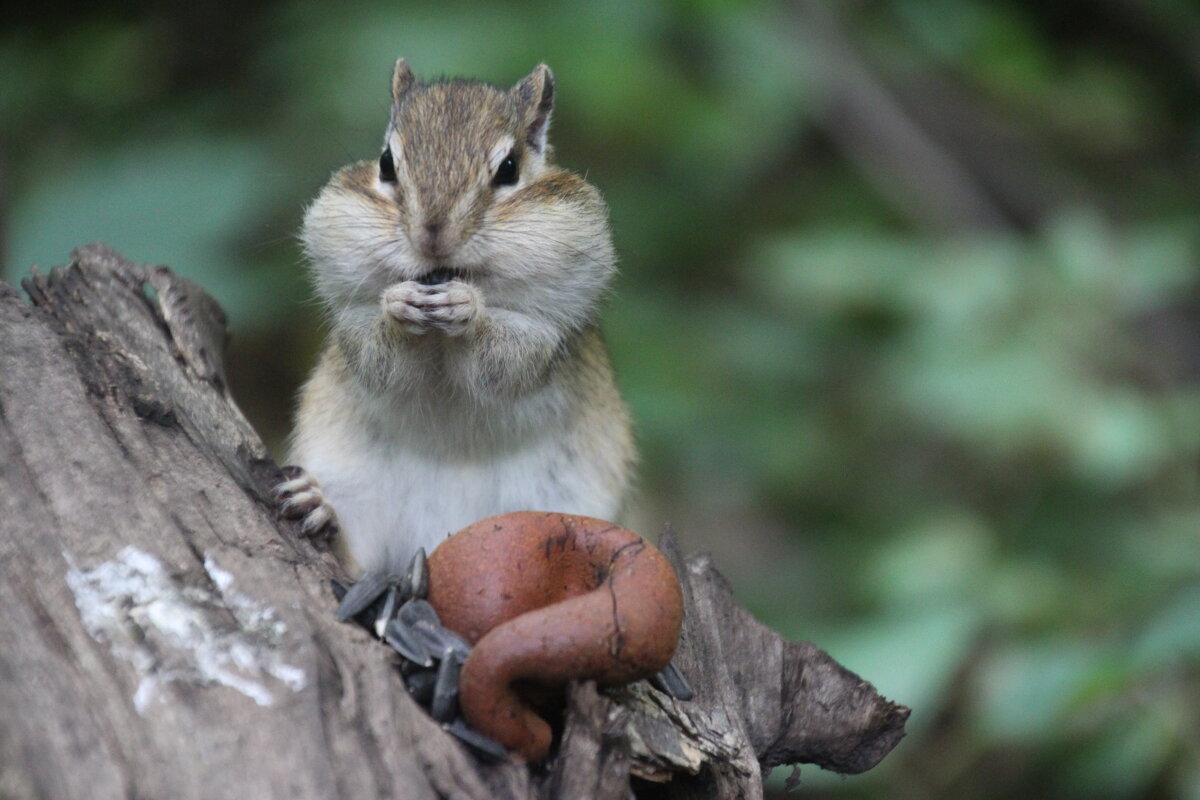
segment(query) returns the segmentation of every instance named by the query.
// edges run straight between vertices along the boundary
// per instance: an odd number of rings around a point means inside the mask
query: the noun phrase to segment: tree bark
[[[166,268],[134,265],[100,244],[76,250],[69,265],[23,282],[30,301],[0,282],[0,650],[0,798],[151,797],[194,798],[494,798],[761,797],[761,768],[800,761],[855,773],[875,765],[900,740],[909,710],[889,702],[813,646],[782,641],[733,602],[728,587],[706,556],[683,557],[670,534],[661,543],[685,587],[686,620],[677,661],[697,691],[695,700],[680,703],[642,684],[603,693],[590,684],[572,686],[559,752],[540,768],[477,758],[422,711],[405,691],[389,651],[356,626],[335,622],[328,578],[341,575],[337,562],[276,515],[271,492],[281,473],[227,392],[223,372],[224,315],[208,294]]]

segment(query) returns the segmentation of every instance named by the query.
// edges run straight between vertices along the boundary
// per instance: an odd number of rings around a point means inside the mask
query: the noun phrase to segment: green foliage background
[[[234,393],[279,453],[293,395],[322,338],[294,239],[303,206],[337,165],[376,155],[385,122],[392,59],[405,54],[420,75],[463,74],[511,84],[544,59],[560,81],[552,136],[563,163],[586,174],[608,196],[623,270],[605,325],[644,450],[639,528],[674,522],[689,549],[710,547],[743,601],[788,636],[813,640],[913,710],[909,738],[874,772],[845,780],[804,769],[801,796],[835,798],[1200,798],[1200,225],[1200,7],[1185,0],[858,0],[832,3],[689,0],[352,2],[46,3],[0,22],[0,228],[7,279],[65,261],[72,246],[101,238],[137,260],[166,263],[206,285],[230,312]]]

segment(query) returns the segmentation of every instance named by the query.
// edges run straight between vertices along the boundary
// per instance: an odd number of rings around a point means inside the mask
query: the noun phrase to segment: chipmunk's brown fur
[[[605,204],[595,188],[554,164],[546,137],[554,95],[554,76],[543,64],[509,91],[461,79],[422,86],[401,58],[393,74],[393,106],[381,161],[352,164],[336,173],[306,213],[302,237],[332,329],[327,348],[302,393],[290,458],[308,472],[282,486],[286,506],[304,509],[310,530],[337,522],[349,556],[365,571],[399,571],[419,545],[431,551],[446,535],[483,517],[511,510],[559,511],[604,518],[617,517],[629,488],[635,458],[630,425],[597,326],[597,308],[615,269]]]

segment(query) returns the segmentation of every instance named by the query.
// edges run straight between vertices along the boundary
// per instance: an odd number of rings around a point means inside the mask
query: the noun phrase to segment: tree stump
[[[337,562],[277,515],[271,492],[281,473],[229,395],[223,373],[224,314],[204,290],[163,268],[134,265],[100,244],[77,249],[68,266],[22,282],[31,302],[0,282],[0,605],[0,796],[7,798],[157,797],[186,798],[495,798],[762,797],[762,768],[802,761],[849,774],[871,768],[900,740],[908,713],[811,645],[783,641],[734,603],[726,583],[705,555],[683,556],[669,532],[660,542],[685,588],[686,617],[677,662],[696,690],[694,701],[677,702],[642,683],[603,693],[588,683],[572,686],[559,750],[543,768],[479,759],[423,712],[406,693],[389,652],[358,627],[335,622],[328,578],[341,575]]]

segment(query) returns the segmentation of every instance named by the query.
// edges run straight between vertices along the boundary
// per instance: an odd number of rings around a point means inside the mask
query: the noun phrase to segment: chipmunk
[[[283,512],[302,519],[305,532],[338,531],[341,556],[358,573],[398,574],[420,546],[430,551],[449,534],[489,515],[516,510],[558,511],[609,519],[619,516],[630,487],[635,455],[629,415],[617,388],[598,326],[598,308],[616,268],[606,206],[599,192],[578,175],[555,166],[547,137],[555,91],[553,73],[543,64],[509,90],[466,79],[421,83],[401,58],[391,79],[392,109],[380,158],[339,169],[306,211],[301,238],[330,327],[327,345],[301,395],[289,452],[288,478],[278,489]]]

